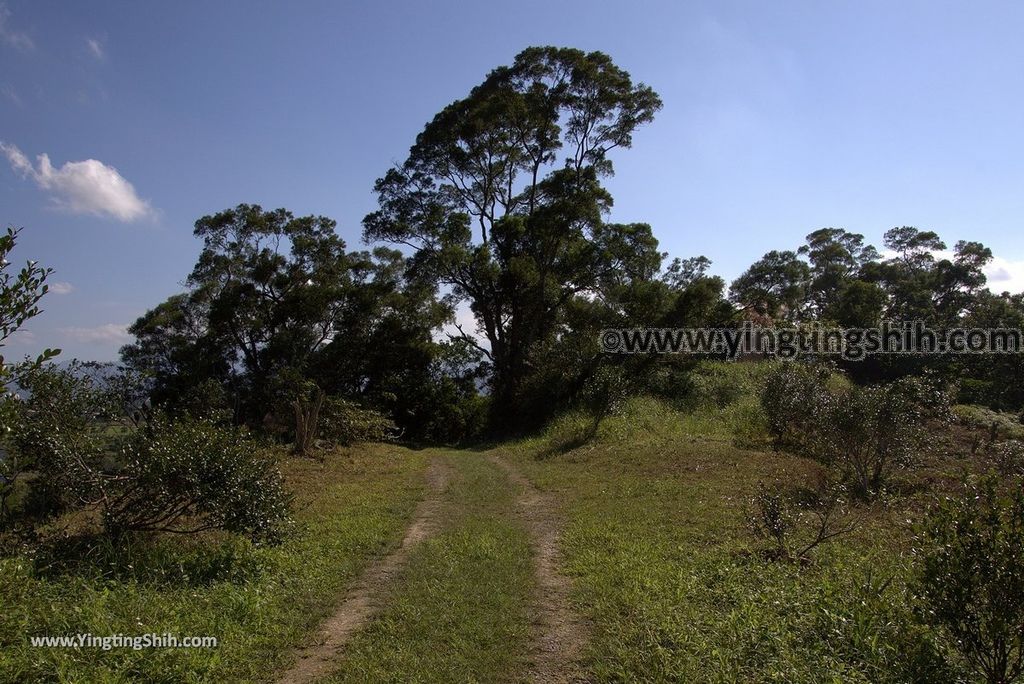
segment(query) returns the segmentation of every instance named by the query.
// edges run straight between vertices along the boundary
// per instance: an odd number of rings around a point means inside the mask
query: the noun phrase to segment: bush
[[[123,409],[116,394],[94,367],[75,362],[63,369],[52,365],[36,368],[22,377],[20,384],[27,397],[18,405],[9,440],[11,452],[5,462],[5,485],[9,490],[21,476],[33,475],[21,513],[41,520],[53,514],[99,501],[111,471],[117,468],[117,443],[126,428]]]
[[[118,475],[116,491],[107,494],[102,505],[104,523],[109,532],[118,534],[128,531],[191,533],[217,529],[248,536],[255,541],[278,542],[289,521],[290,496],[284,490],[282,478],[272,459],[260,453],[254,444],[237,431],[201,421],[183,420],[175,422],[159,419],[130,439],[124,449],[125,466]]]
[[[968,490],[963,497],[946,500],[930,514],[919,538],[920,572],[918,582],[921,615],[947,637],[949,643],[978,674],[991,684],[1012,682],[1020,678],[1024,665],[1024,491],[1017,480],[1006,495],[998,494],[996,478],[990,476]]]
[[[256,540],[276,541],[288,517],[288,501],[277,469],[240,432],[187,418],[176,422],[148,411],[144,424],[138,427],[124,406],[124,384],[89,365],[75,364],[68,368],[42,367],[28,374],[21,385],[29,394],[19,407],[11,437],[12,453],[4,462],[16,467],[21,479],[24,500],[15,517],[37,532],[42,524],[58,513],[83,509],[99,513],[107,530],[118,535],[127,531],[158,531],[184,533],[216,529],[248,535]]]
[[[768,487],[761,482],[748,503],[747,516],[748,527],[756,538],[770,541],[769,557],[780,560],[808,562],[812,551],[822,544],[854,531],[860,521],[849,515],[845,494],[842,487],[822,478],[813,489],[788,490],[779,485]]]
[[[821,461],[835,464],[860,498],[868,498],[880,489],[887,480],[892,469],[910,464],[926,438],[925,420],[928,412],[915,398],[901,380],[890,385],[855,388],[829,396],[826,404],[818,410],[821,422],[815,434],[814,455]]]
[[[907,465],[925,442],[927,421],[947,418],[949,414],[949,397],[937,380],[931,376],[906,378],[887,385],[860,387],[836,384],[827,367],[792,362],[782,365],[769,374],[762,395],[762,405],[774,446],[813,458],[824,464],[838,468],[857,496],[867,499],[883,485],[893,468]]]
[[[770,435],[775,449],[790,449],[796,453],[807,454],[814,452],[817,446],[818,430],[821,425],[821,412],[829,397],[829,383],[831,368],[822,364],[793,361],[781,363],[768,373],[761,391],[761,402]]]
[[[1007,440],[992,445],[990,449],[993,465],[1000,474],[1006,476],[1024,476],[1024,440]]]
[[[336,397],[327,397],[321,410],[321,423],[320,434],[323,439],[334,444],[349,445],[358,442],[374,442],[389,441],[397,438],[399,432],[397,427],[391,419],[379,412],[361,407],[353,402]]]

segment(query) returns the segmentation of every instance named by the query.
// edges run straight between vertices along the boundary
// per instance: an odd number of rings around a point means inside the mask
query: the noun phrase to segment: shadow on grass
[[[255,579],[267,569],[268,559],[266,552],[245,540],[222,535],[213,535],[191,538],[172,538],[149,535],[127,535],[118,539],[99,533],[82,533],[73,535],[54,536],[24,549],[23,553],[32,560],[36,575],[41,578],[53,579],[72,576],[123,583],[131,582],[156,586],[199,587],[221,582],[244,583]]]

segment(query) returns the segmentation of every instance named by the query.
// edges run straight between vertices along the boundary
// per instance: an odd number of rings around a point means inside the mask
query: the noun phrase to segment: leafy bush
[[[21,378],[20,386],[27,396],[18,406],[10,437],[11,452],[5,462],[5,481],[10,488],[21,475],[33,474],[32,483],[22,512],[37,518],[99,501],[111,471],[116,469],[117,441],[126,425],[119,421],[125,417],[117,393],[112,391],[102,374],[94,373],[97,367],[75,362],[65,368],[48,365],[33,369]]]
[[[981,406],[969,405],[954,405],[951,410],[953,416],[960,424],[973,428],[987,431],[990,437],[1011,439],[1024,440],[1024,426],[1015,415],[1008,413],[995,411]]]
[[[238,431],[199,421],[183,420],[172,422],[159,419],[130,439],[124,449],[125,467],[117,474],[116,491],[107,493],[102,503],[104,524],[110,532],[147,531],[191,533],[215,529],[246,535],[256,541],[278,541],[289,520],[290,497],[284,490],[282,478],[273,461]]]
[[[835,464],[860,498],[866,498],[877,492],[887,479],[893,468],[908,465],[926,438],[925,420],[927,411],[901,381],[890,385],[855,388],[845,392],[829,395],[825,404],[819,408],[820,424],[815,432],[814,455],[823,462]]]
[[[918,585],[922,616],[946,636],[950,644],[974,670],[992,684],[1012,682],[1020,678],[1024,669],[1024,491],[1017,480],[1006,495],[999,494],[994,476],[968,488],[964,496],[946,500],[931,513],[919,538],[921,564]]]
[[[894,467],[907,465],[925,442],[927,421],[949,417],[949,397],[938,380],[930,376],[905,378],[887,385],[859,387],[837,385],[827,367],[790,362],[777,368],[768,376],[762,394],[762,404],[775,448],[785,448],[837,468],[859,497],[868,498],[881,487]]]
[[[775,449],[790,449],[797,453],[807,454],[816,451],[817,432],[821,424],[821,412],[829,397],[829,380],[832,369],[822,364],[793,361],[779,364],[768,373],[761,391],[761,402],[770,435]]]
[[[6,461],[28,480],[26,501],[18,512],[18,521],[35,527],[59,512],[82,509],[99,512],[107,530],[119,534],[126,531],[196,532],[214,528],[247,535],[256,540],[275,541],[287,520],[289,502],[276,467],[242,434],[232,429],[190,419],[175,421],[150,413],[139,428],[125,409],[123,383],[88,364],[75,364],[63,369],[52,366],[37,368],[23,378],[22,387],[29,393],[19,407],[11,441],[12,453]]]
[[[990,449],[993,465],[1000,474],[1006,476],[1024,476],[1024,440],[1007,440],[992,445]]]
[[[377,442],[393,440],[398,436],[398,428],[391,419],[379,412],[361,407],[353,402],[337,397],[327,397],[321,410],[321,421],[320,435],[323,439],[334,444],[349,445],[358,442]]]

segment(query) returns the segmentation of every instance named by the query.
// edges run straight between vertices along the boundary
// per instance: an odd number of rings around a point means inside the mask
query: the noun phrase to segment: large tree
[[[730,285],[730,298],[745,310],[775,319],[794,321],[799,319],[806,306],[811,279],[811,268],[793,251],[782,251],[772,250],[752,265]]]
[[[863,235],[836,228],[822,228],[807,235],[805,245],[799,248],[798,253],[807,258],[811,271],[808,298],[811,311],[818,318],[853,325],[866,316],[861,313],[866,305],[877,303],[881,297],[877,287],[859,280],[861,271],[866,265],[877,261],[880,255],[873,246],[865,244]],[[880,305],[873,313],[877,316],[880,312]]]
[[[573,298],[598,296],[601,288],[617,278],[656,273],[661,256],[646,224],[617,225],[604,222],[613,200],[600,181],[613,173],[611,151],[631,146],[634,129],[651,120],[662,103],[650,87],[636,83],[604,53],[552,47],[533,47],[520,52],[512,65],[496,69],[466,97],[444,108],[421,132],[406,161],[376,182],[380,208],[364,220],[365,238],[404,244],[413,248],[412,267],[429,273],[470,307],[486,343],[478,345],[492,368],[491,384],[495,402],[505,416],[513,416],[519,390],[531,369],[536,351],[549,343]],[[465,339],[473,341],[472,331],[462,331]]]
[[[187,282],[188,291],[172,296],[139,318],[129,330],[137,339],[121,351],[126,364],[152,378],[152,400],[173,410],[204,411],[222,409],[229,398],[236,418],[253,424],[288,405],[287,396],[311,380],[331,395],[355,399],[392,414],[411,437],[432,431],[445,422],[433,396],[449,380],[440,378],[437,368],[451,357],[450,350],[432,336],[451,315],[451,305],[437,297],[437,284],[410,272],[401,252],[385,248],[349,253],[328,217],[295,217],[284,209],[266,211],[255,205],[241,205],[196,221],[195,235],[203,239],[203,249]],[[465,383],[448,394],[459,400],[472,393]]]

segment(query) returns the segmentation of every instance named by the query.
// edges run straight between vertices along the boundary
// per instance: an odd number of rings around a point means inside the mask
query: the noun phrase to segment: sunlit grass
[[[249,543],[212,537],[202,541],[171,538],[118,550],[98,548],[91,559],[76,563],[73,572],[41,574],[33,560],[24,557],[0,559],[0,679],[13,682],[44,680],[83,682],[128,681],[160,682],[265,680],[288,658],[290,647],[303,641],[333,607],[344,588],[370,558],[396,543],[423,488],[424,455],[399,448],[374,446],[330,455],[323,464],[309,460],[288,460],[283,463],[288,485],[297,495],[299,530],[279,548],[254,548]],[[42,635],[167,633],[183,636],[211,635],[219,639],[218,649],[77,650],[31,648],[28,637]]]

